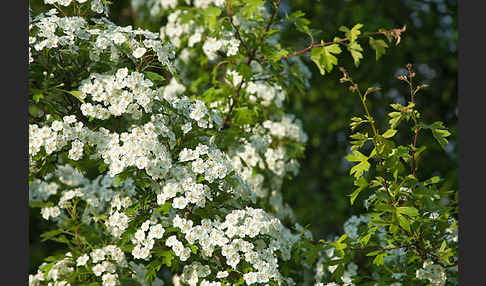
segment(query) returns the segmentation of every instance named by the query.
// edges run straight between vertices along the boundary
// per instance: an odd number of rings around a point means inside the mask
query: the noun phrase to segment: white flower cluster
[[[356,216],[352,215],[344,224],[344,231],[347,236],[355,240],[358,236],[358,229],[360,224],[363,223],[368,223],[370,219],[369,218],[362,215],[358,216]]]
[[[184,244],[180,241],[179,241],[175,235],[171,235],[173,236],[168,237],[165,243],[165,245],[171,248],[174,252],[176,256],[178,256],[181,261],[184,261],[188,260],[191,254],[191,249],[188,247],[184,247]]]
[[[281,118],[280,122],[267,120],[263,122],[262,126],[267,129],[271,135],[276,137],[281,138],[287,137],[296,141],[297,142],[306,143],[308,139],[307,134],[303,132],[302,124],[300,120],[295,118],[295,116],[290,114],[286,114]]]
[[[240,42],[237,38],[228,37],[228,39],[219,39],[212,37],[208,37],[204,43],[202,48],[204,53],[208,58],[210,60],[215,60],[217,57],[217,52],[220,50],[226,50],[226,55],[229,56],[237,55],[240,43]]]
[[[324,270],[324,263],[329,261],[341,259],[342,258],[334,254],[334,248],[329,248],[324,252],[325,256],[321,255],[321,256],[316,264],[314,277],[316,281],[330,280],[330,275],[337,269],[338,265],[330,265],[327,267],[328,273]],[[338,285],[347,286],[354,286],[353,277],[358,276],[358,266],[353,262],[349,262],[342,275],[339,279],[342,284],[337,284],[336,282],[332,282],[325,284],[321,282],[316,282],[315,286],[319,285],[324,286]]]
[[[254,82],[253,81],[243,85],[243,87],[250,96],[249,97],[250,102],[254,103],[258,102],[262,104],[263,106],[268,107],[272,102],[278,107],[282,107],[282,103],[286,95],[281,86],[273,86],[264,82],[260,81]]]
[[[91,270],[93,274],[97,277],[101,277],[102,283],[103,286],[112,286],[119,285],[119,281],[117,271],[120,268],[125,268],[128,266],[124,252],[120,248],[115,245],[110,244],[103,247],[92,250],[89,254],[84,254],[78,257],[76,261],[76,266],[83,266]]]
[[[153,17],[157,17],[163,10],[173,9],[178,6],[178,0],[131,0],[132,6],[136,11],[140,10],[142,6],[147,6],[150,11],[150,15]],[[193,3],[194,7],[199,8],[205,9],[213,5],[217,7],[224,7],[224,0],[194,0]],[[184,0],[185,4],[190,5],[191,0]]]
[[[150,12],[151,16],[155,16],[159,14],[162,10],[173,9],[177,7],[178,1],[179,0],[148,0],[146,4],[150,7]],[[133,2],[132,0],[132,6],[134,1]],[[145,4],[145,3],[141,3],[144,4]]]
[[[183,271],[182,277],[181,278],[182,282],[186,283],[190,286],[196,286],[198,281],[199,281],[199,278],[204,278],[210,275],[211,274],[211,270],[209,266],[207,265],[202,265],[200,262],[196,261],[189,265],[185,265]],[[207,284],[211,282],[204,280],[203,280],[200,285],[222,285],[220,284],[222,283],[218,282]]]
[[[256,197],[264,197],[268,194],[268,189],[263,186],[264,179],[265,179],[263,175],[258,173],[254,175],[253,171],[254,167],[258,166],[259,168],[264,169],[264,162],[253,144],[248,143],[241,146],[241,150],[236,152],[235,156],[233,156],[232,161],[233,167],[243,179],[250,187],[252,191]]]
[[[108,119],[111,115],[120,116],[125,113],[131,114],[134,119],[139,119],[142,115],[141,107],[147,114],[150,110],[153,99],[157,96],[157,91],[151,88],[154,84],[149,80],[144,78],[143,73],[135,72],[129,73],[127,68],[122,68],[117,70],[116,75],[106,74],[91,74],[89,78],[82,81],[79,89],[82,93],[81,98],[85,100],[88,96],[92,100],[103,104],[97,104],[85,103],[81,105],[81,110],[83,115],[104,120]]]
[[[234,148],[229,150],[233,167],[236,172],[250,188],[252,197],[257,198],[268,198],[270,204],[272,209],[279,218],[290,217],[294,217],[291,208],[284,204],[280,189],[285,175],[289,173],[297,174],[299,166],[295,159],[289,159],[285,147],[281,146],[276,148],[271,146],[280,145],[279,140],[289,140],[300,142],[306,142],[307,136],[302,130],[301,124],[298,120],[292,122],[293,117],[290,115],[285,115],[278,121],[265,121],[264,126],[257,124],[252,128],[248,128],[247,132],[251,135],[248,140],[244,139],[237,143]]]
[[[104,18],[102,19],[93,19],[97,25],[97,28],[87,30],[88,33],[95,36],[93,47],[90,51],[90,58],[95,61],[98,61],[101,53],[110,47],[111,58],[113,61],[117,61],[119,57],[121,46],[125,43],[130,50],[132,56],[136,59],[140,59],[150,48],[157,56],[158,61],[170,69],[171,65],[169,59],[173,57],[172,48],[171,44],[165,45],[159,40],[160,36],[158,33],[154,33],[147,30],[138,29],[134,30],[131,26],[121,27],[118,26]],[[139,40],[144,36],[145,40]],[[99,29],[98,27],[102,27],[104,29]]]
[[[238,72],[233,70],[228,70],[230,71],[227,71],[226,75],[230,81],[232,83],[233,87],[238,87],[241,82],[242,82],[243,78]]]
[[[160,32],[160,39],[163,40],[167,37],[171,43],[173,45],[177,48],[181,47],[182,41],[181,43],[181,38],[183,35],[187,35],[192,33],[194,29],[195,24],[193,20],[186,22],[182,22],[182,14],[187,13],[187,11],[178,10],[168,15],[167,20],[167,24],[161,27]],[[197,34],[199,30],[197,28],[194,32]],[[193,39],[193,43],[198,42]]]
[[[179,154],[179,162],[191,162],[192,171],[197,174],[204,175],[205,180],[211,183],[216,179],[221,179],[225,178],[228,173],[232,170],[230,161],[226,154],[214,147],[209,148],[207,145],[199,144],[194,150],[192,149],[184,148]]]
[[[102,0],[90,0],[91,4],[90,6],[91,10],[97,13],[104,13],[106,14],[108,10],[108,6],[104,5]],[[45,5],[46,4],[56,4],[56,3],[62,6],[66,7],[75,2],[77,2],[81,4],[86,2],[89,0],[44,0]]]
[[[87,223],[96,218],[102,212],[109,210],[109,216],[105,223],[108,231],[116,237],[120,236],[128,226],[128,217],[121,211],[132,205],[132,201],[130,197],[135,193],[133,182],[130,178],[118,184],[113,177],[107,176],[98,176],[95,180],[90,180],[84,177],[75,169],[69,165],[60,165],[54,172],[54,176],[51,174],[42,180],[36,179],[29,185],[29,201],[34,202],[44,202],[48,200],[50,196],[58,194],[58,190],[62,188],[75,188],[71,190],[64,190],[60,192],[60,198],[56,206],[47,206],[42,208],[41,213],[43,218],[47,220],[51,217],[56,218],[61,214],[61,209],[72,208],[71,200],[75,198],[81,199],[87,203],[86,209],[81,219]],[[47,180],[55,180],[48,183]]]
[[[186,208],[190,204],[194,204],[198,207],[203,208],[205,205],[207,199],[212,199],[209,192],[209,187],[203,184],[199,183],[195,183],[195,179],[192,177],[187,177],[181,181],[177,181],[173,179],[167,181],[165,185],[161,189],[161,190],[157,195],[157,203],[162,206],[167,201],[172,199],[172,207],[176,209],[182,209]],[[183,194],[180,196],[176,196],[181,193]]]
[[[90,37],[85,30],[87,23],[85,19],[77,16],[69,17],[57,17],[58,10],[52,9],[45,13],[42,13],[35,17],[29,27],[29,35],[33,34],[34,36],[29,36],[29,64],[34,61],[31,52],[32,45],[35,51],[39,52],[45,49],[64,47],[71,53],[76,54],[79,48],[76,44],[76,38],[86,39]]]
[[[154,178],[161,178],[167,173],[171,166],[171,158],[165,146],[159,142],[158,135],[167,136],[168,128],[160,121],[155,124],[150,122],[140,127],[134,127],[130,133],[124,132],[120,135],[117,133],[110,133],[106,128],[100,128],[97,132],[83,126],[82,122],[77,122],[74,116],[65,116],[62,122],[56,121],[50,126],[45,126],[41,128],[34,124],[29,126],[29,156],[35,156],[43,146],[48,155],[55,151],[59,151],[71,141],[79,140],[97,148],[97,153],[93,155],[93,158],[102,157],[110,167],[109,175],[114,176],[123,171],[123,169],[129,166],[135,166],[140,169],[146,169],[147,173]],[[61,129],[54,127],[59,125]],[[123,143],[122,147],[119,143]]]
[[[51,282],[47,285],[60,286],[70,286],[70,284],[65,280],[68,275],[74,271],[74,267],[72,267],[73,260],[72,258],[72,254],[69,252],[63,256],[65,257],[55,262],[50,269],[46,272],[39,270],[46,267],[48,263],[42,263],[38,271],[35,275],[29,274],[29,286],[39,286],[45,283],[42,282]]]
[[[124,213],[119,210],[122,208],[127,208],[131,205],[131,201],[130,197],[126,197],[122,201],[119,194],[116,194],[112,203],[112,207],[110,211],[110,215],[106,221],[105,220],[105,225],[108,231],[115,237],[120,237],[122,233],[126,230],[128,226],[129,220],[128,216]]]
[[[213,37],[208,37],[204,43],[203,48],[202,46],[203,51],[210,61],[211,60],[215,60],[217,57],[217,51],[221,49],[223,46],[223,42]]]
[[[161,239],[165,231],[161,224],[156,224],[149,219],[142,224],[140,229],[136,232],[132,238],[132,243],[135,245],[132,251],[132,254],[135,259],[148,259],[151,257],[150,252],[154,245],[155,239]]]
[[[292,235],[288,229],[284,228],[278,219],[272,217],[260,209],[247,208],[244,210],[236,210],[227,214],[224,221],[204,219],[201,221],[201,225],[195,225],[191,220],[179,217],[177,214],[173,220],[174,227],[178,227],[184,235],[184,238],[191,244],[198,243],[201,247],[203,257],[212,257],[216,248],[220,249],[227,265],[235,269],[239,263],[243,260],[251,264],[255,271],[244,274],[244,278],[247,284],[260,283],[266,283],[273,278],[278,280],[282,278],[278,271],[277,252],[284,261],[290,259],[290,251],[292,246],[298,238],[298,235]],[[271,238],[268,244],[260,237],[267,236]],[[171,240],[176,241],[175,237],[171,237],[167,241]],[[250,242],[250,239],[256,239],[255,242]],[[220,276],[225,276],[222,272]]]
[[[444,268],[440,265],[439,264],[435,264],[431,261],[424,261],[422,269],[418,269],[416,272],[416,278],[423,280],[426,279],[434,286],[440,286],[445,285],[447,278]]]
[[[41,213],[42,217],[47,220],[49,220],[50,217],[56,218],[57,217],[61,214],[59,207],[55,206],[53,207],[46,207],[42,208]]]
[[[458,241],[458,231],[457,220],[451,217],[448,220],[449,225],[451,226],[445,229],[446,235],[445,237],[448,243],[454,242],[457,243]]]
[[[181,38],[184,36],[188,36],[187,46],[191,48],[203,40],[204,36],[203,35],[205,31],[202,26],[197,26],[195,20],[183,21],[183,16],[189,11],[181,10],[176,10],[168,15],[166,25],[161,27],[160,32],[160,37],[163,41],[167,37],[174,46],[178,48],[182,48],[182,43]],[[237,54],[240,45],[240,41],[232,36],[232,33],[226,32],[221,32],[221,38],[209,37],[206,38],[202,47],[203,51],[210,61],[217,58],[217,51],[222,50],[226,51],[226,56],[232,56]],[[209,6],[211,1],[207,2]]]
[[[76,259],[76,267],[83,266],[88,267],[90,256],[94,266],[90,268],[95,276],[101,276],[102,286],[112,286],[119,285],[117,270],[117,266],[125,267],[127,265],[123,251],[115,245],[108,245],[103,248],[93,250],[90,254],[83,254]],[[66,253],[64,258],[56,262],[45,272],[40,270],[34,275],[29,275],[29,286],[40,286],[42,282],[52,281],[46,285],[59,286],[69,286],[70,284],[65,280],[74,270],[74,260],[71,253]],[[43,263],[39,269],[46,268],[47,264]],[[106,260],[108,255],[111,257],[111,261]]]
[[[194,0],[193,3],[194,7],[198,8],[202,8],[204,9],[210,7],[210,5],[214,5],[217,7],[224,7],[225,1],[226,0]]]
[[[173,57],[171,45],[163,45],[159,39],[160,35],[146,30],[139,29],[135,30],[130,26],[124,27],[120,27],[116,25],[104,18],[100,19],[93,18],[92,21],[96,23],[95,29],[88,25],[85,19],[77,16],[69,17],[58,17],[56,9],[51,9],[50,11],[37,15],[29,26],[29,63],[35,61],[31,52],[32,45],[36,53],[45,49],[58,48],[64,47],[62,51],[73,54],[78,54],[82,45],[88,48],[90,59],[94,61],[99,61],[101,55],[105,50],[109,50],[111,61],[118,62],[122,49],[122,45],[126,45],[130,51],[130,55],[137,59],[141,58],[150,49],[157,55],[158,61],[169,68],[172,68],[169,59]],[[94,0],[91,4],[95,3],[101,0]],[[140,37],[145,37],[141,42]]]
[[[45,201],[52,195],[56,195],[59,188],[58,184],[54,182],[48,183],[39,179],[35,179],[34,181],[29,184],[29,201],[34,202],[40,202]]]
[[[209,110],[205,104],[205,103],[197,99],[193,100],[186,96],[181,96],[186,90],[185,86],[181,84],[174,78],[172,78],[168,85],[162,88],[161,89],[161,93],[160,100],[165,100],[180,114],[185,115],[181,119],[184,123],[180,126],[187,134],[192,128],[192,123],[196,123],[197,126],[201,128],[213,128],[215,123],[217,127],[222,127],[222,119],[217,109]]]

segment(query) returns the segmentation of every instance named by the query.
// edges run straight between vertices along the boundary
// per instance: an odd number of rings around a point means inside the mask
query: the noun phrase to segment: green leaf
[[[348,161],[353,162],[360,162],[368,159],[369,158],[360,152],[358,151],[353,151],[352,153],[347,155],[346,158]]]
[[[386,53],[386,48],[388,48],[388,46],[386,42],[380,39],[376,40],[374,38],[370,37],[369,39],[369,43],[371,47],[375,50],[376,54],[376,60],[378,61],[380,57]]]
[[[168,202],[164,204],[155,210],[154,214],[158,214],[156,213],[161,212],[165,215],[167,215],[169,212],[172,206],[173,205],[169,202]]]
[[[348,237],[347,234],[342,234],[344,235],[341,235],[339,239],[338,238],[337,242],[340,243]]]
[[[439,252],[443,252],[447,246],[447,244],[446,240],[444,240],[441,245],[440,250],[439,248]]]
[[[369,121],[358,117],[353,117],[352,116],[350,125],[352,132],[355,129],[361,124],[365,122],[367,122]]]
[[[368,171],[370,167],[370,163],[367,161],[363,161],[358,164],[352,167],[350,171],[350,175],[353,175],[353,172],[356,178],[361,177],[364,172]]]
[[[162,263],[170,267],[172,264],[172,260],[174,259],[174,255],[173,255],[172,251],[167,251],[165,252],[164,252],[163,256]]]
[[[248,19],[252,18],[255,16],[260,16],[259,8],[263,6],[264,6],[265,2],[264,0],[248,0],[244,1],[246,2],[245,6],[242,7],[240,11],[242,15],[243,16]]]
[[[370,140],[367,133],[363,134],[358,132],[358,133],[353,134],[349,137],[352,139],[355,139],[350,143],[354,146],[350,146],[352,151],[357,150],[357,149],[362,147],[366,142]]]
[[[214,7],[210,7],[203,10],[203,14],[208,24],[208,26],[211,31],[215,30],[217,22],[217,18],[221,13],[222,12],[221,9]]]
[[[362,242],[364,246],[366,246],[371,237],[372,233],[368,233],[368,234],[361,238],[360,240],[361,244]]]
[[[407,231],[410,232],[410,224],[407,218],[406,218],[398,212],[397,211],[396,215],[400,226]]]
[[[32,97],[35,102],[36,103],[37,103],[42,99],[44,98],[43,91],[41,90],[35,89],[31,89],[32,93],[33,91],[33,95]]]
[[[346,159],[351,162],[358,162],[360,163],[352,167],[350,171],[350,175],[354,174],[355,178],[357,178],[361,177],[364,172],[368,171],[370,167],[370,163],[368,161],[368,157],[356,150],[353,150],[351,154],[348,154],[348,156],[346,156]]]
[[[286,17],[287,20],[293,23],[296,27],[298,31],[305,33],[311,36],[311,34],[308,26],[311,24],[311,21],[304,17],[305,13],[299,10],[295,11],[291,15]]]
[[[327,72],[331,72],[334,65],[337,65],[338,59],[332,54],[338,54],[342,52],[338,44],[334,44],[326,46],[324,46],[324,41],[320,41],[323,47],[313,48],[311,51],[311,60],[316,64],[320,71],[321,75],[323,75]]]
[[[397,207],[397,212],[405,214],[411,217],[414,217],[419,215],[419,211],[416,208],[412,207]]]
[[[366,256],[375,256],[383,252],[380,248],[379,250],[377,250],[367,253]]]
[[[448,140],[446,139],[444,139],[452,134],[447,130],[445,129],[435,129],[431,131],[434,137],[438,142],[443,149],[444,149],[448,142]]]
[[[120,281],[120,285],[123,286],[137,286],[141,285],[136,279],[132,278],[121,278]],[[94,282],[88,285],[92,286],[98,286],[99,284],[98,282]]]
[[[365,178],[363,177],[358,177],[360,178],[353,183],[357,186],[359,187],[350,195],[350,200],[352,206],[359,193],[368,185],[368,184]]]
[[[424,181],[424,186],[426,186],[432,184],[436,184],[440,182],[441,181],[442,181],[440,177],[439,176],[435,176],[428,179],[429,180]]]
[[[393,129],[395,129],[398,125],[402,119],[402,113],[400,112],[392,112],[388,113],[388,116],[392,118],[389,121],[390,127]]]
[[[397,132],[397,130],[393,129],[388,129],[382,136],[385,138],[390,138],[394,136]]]
[[[432,124],[428,125],[423,123],[419,123],[419,127],[424,128],[422,129],[427,129],[431,130],[433,136],[444,150],[446,146],[448,142],[449,141],[445,138],[451,135],[451,134],[443,124],[442,122],[438,121],[437,121]]]
[[[165,78],[162,76],[154,72],[148,71],[146,71],[144,72],[148,79],[150,79],[152,81],[158,81],[162,82],[165,81]]]
[[[355,41],[361,33],[360,29],[363,27],[363,24],[357,23],[359,24],[354,25],[352,29],[350,29],[344,26],[339,27],[339,31],[345,32],[346,37],[350,40],[351,43],[355,42]]]
[[[40,241],[44,242],[45,241],[53,238],[59,234],[63,233],[64,231],[61,229],[55,229],[57,230],[52,230],[44,233],[42,234],[41,235],[42,240]]]
[[[384,252],[380,254],[375,257],[372,263],[378,266],[383,265],[384,263],[384,257],[388,255]]]
[[[270,60],[273,62],[275,62],[279,60],[283,57],[288,55],[288,51],[286,50],[279,50],[279,51],[273,54],[269,57],[269,61]]]
[[[257,121],[258,115],[255,111],[255,110],[247,108],[248,107],[242,107],[240,108],[236,108],[235,111],[235,115],[234,119],[236,124],[241,125],[249,124],[252,125]]]
[[[72,95],[78,99],[78,100],[84,104],[86,102],[83,100],[83,96],[84,97],[82,92],[80,91],[74,90],[72,91],[65,91],[68,93]]]
[[[354,61],[355,66],[358,67],[359,65],[360,59],[364,58],[363,57],[363,53],[362,55],[363,50],[361,46],[356,42],[352,42],[347,45],[347,48],[350,53]]]

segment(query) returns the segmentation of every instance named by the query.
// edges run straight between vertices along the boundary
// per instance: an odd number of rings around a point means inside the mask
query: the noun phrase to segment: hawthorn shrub
[[[339,56],[348,52],[357,67],[363,56],[363,43],[368,43],[379,59],[390,45],[399,43],[405,28],[364,32],[362,24],[340,28],[336,37],[329,41],[317,40],[318,31],[309,28],[310,22],[300,10],[280,18],[277,13],[281,1],[167,0],[132,1],[132,7],[161,28],[158,32],[119,26],[109,20],[109,2],[105,0],[44,0],[31,3],[29,21],[29,203],[50,226],[40,237],[64,245],[61,253],[46,257],[37,272],[29,275],[29,285],[407,285],[434,285],[457,284],[457,205],[454,197],[455,191],[442,188],[440,177],[418,178],[416,173],[424,147],[417,144],[417,138],[429,131],[443,148],[450,134],[441,122],[422,122],[414,98],[423,85],[414,86],[412,65],[400,79],[410,86],[409,105],[391,104],[389,130],[379,131],[365,102],[376,88],[361,89],[343,68],[341,82],[348,83],[351,92],[359,96],[365,115],[351,118],[351,130],[360,130],[351,136],[353,146],[347,160],[358,163],[349,171],[355,180],[356,190],[349,190],[351,205],[364,188],[374,192],[365,202],[368,213],[351,217],[344,225],[344,234],[333,240],[315,239],[306,228],[298,224],[281,191],[284,180],[297,175],[307,138],[299,118],[285,112],[284,103],[290,91],[304,93],[309,89],[310,71],[301,57],[308,55],[323,76],[336,70]],[[285,25],[291,25],[309,37],[311,45],[296,51],[279,45],[279,31]],[[393,140],[396,132],[412,133],[412,142],[406,146]]]

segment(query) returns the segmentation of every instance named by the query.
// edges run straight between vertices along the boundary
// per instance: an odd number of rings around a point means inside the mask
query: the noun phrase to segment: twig
[[[283,56],[279,59],[287,59],[291,57],[299,55],[308,51],[312,49],[313,48],[326,46],[330,45],[344,42],[349,40],[349,38],[343,38],[336,41],[332,41],[319,44],[313,44],[308,47],[305,48],[294,53],[284,56]],[[368,37],[373,35],[382,34],[392,33],[393,34],[397,37],[397,44],[399,43],[400,35],[400,33],[405,31],[406,30],[406,26],[404,26],[400,29],[396,29],[385,31],[380,31],[358,36],[358,38]],[[263,62],[267,59],[263,58],[262,58],[258,61]]]
[[[379,247],[371,247],[367,248],[363,247],[355,248],[348,248],[351,250],[367,251],[374,250],[380,250],[387,251],[391,250],[404,248],[408,248],[410,246],[398,246],[396,247],[381,248]]]
[[[416,130],[413,141],[413,147],[411,150],[411,154],[412,172],[413,176],[416,177],[416,169],[415,154],[415,150],[417,142],[417,140],[420,129],[421,130],[420,128]]]
[[[415,152],[417,141],[418,136],[420,129],[419,127],[415,132],[413,140],[413,146],[411,150],[411,157],[412,173],[415,178],[416,176],[416,169]],[[412,67],[412,63],[411,65],[410,63],[406,65],[408,72],[408,79],[410,94],[410,99],[412,104],[414,104],[414,96],[413,81],[413,77],[415,77],[415,72],[413,72]],[[416,126],[417,124],[417,120],[412,106],[412,118],[415,124]]]
[[[227,10],[228,16],[230,23],[235,30],[235,35],[236,37],[241,43],[245,49],[248,56],[250,55],[250,52],[246,43],[242,38],[239,32],[239,31],[238,27],[234,24],[231,13],[231,7],[228,3],[227,8]]]
[[[250,65],[255,58],[256,51],[259,45],[256,45],[251,52],[249,50],[246,44],[242,39],[236,26],[233,24],[231,14],[231,9],[229,5],[227,6],[230,22],[235,29],[235,34],[247,51],[248,59],[246,65]],[[223,121],[222,128],[226,129],[228,126],[229,119],[232,112],[236,103],[238,96],[239,98],[239,93],[244,83],[244,79],[242,79],[234,94],[233,102],[231,104],[228,113],[225,117]],[[260,38],[260,44],[262,43],[266,34],[269,30],[275,18],[277,12],[280,5],[280,0],[277,0],[276,6],[273,10],[271,17],[264,30]]]

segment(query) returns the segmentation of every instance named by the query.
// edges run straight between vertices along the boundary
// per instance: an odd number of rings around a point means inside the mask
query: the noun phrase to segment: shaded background
[[[355,68],[349,55],[344,55],[338,59],[361,87],[378,86],[383,89],[369,97],[368,104],[379,125],[387,122],[386,114],[390,111],[389,104],[395,102],[406,104],[408,87],[396,79],[397,75],[404,74],[406,63],[412,63],[417,73],[415,82],[431,84],[429,88],[421,91],[415,100],[426,122],[443,121],[452,133],[445,152],[435,143],[429,133],[423,132],[417,144],[433,146],[425,151],[422,159],[426,164],[418,163],[417,175],[421,180],[437,174],[446,179],[445,188],[457,190],[458,165],[457,160],[457,1],[451,0],[420,1],[408,0],[362,0],[358,1],[328,0],[315,1],[307,0],[283,0],[279,11],[281,17],[296,10],[303,10],[311,22],[312,27],[323,31],[318,40],[323,39],[328,41],[338,34],[338,28],[342,25],[350,27],[357,23],[364,24],[363,31],[375,31],[381,28],[388,29],[399,28],[406,24],[407,28],[399,46],[391,46],[377,63],[373,49],[367,45],[367,40],[361,42],[365,52],[359,68]],[[336,70],[323,77],[312,62],[309,66],[313,74],[310,91],[304,95],[296,93],[288,95],[287,110],[303,120],[304,129],[309,136],[305,157],[301,162],[301,170],[299,176],[284,183],[283,192],[285,199],[292,207],[299,222],[308,226],[316,238],[326,238],[330,235],[343,233],[342,225],[350,216],[364,211],[362,203],[370,193],[363,191],[351,208],[347,195],[353,191],[353,179],[348,173],[351,166],[344,158],[349,151],[349,118],[362,114],[362,107],[357,97],[349,92],[339,81],[341,74]],[[45,229],[46,223],[39,218],[38,209],[29,209],[30,252],[29,273],[34,273],[44,257],[55,252],[58,245],[54,242],[39,242],[40,229]],[[155,32],[161,24],[145,22],[143,16],[132,11],[129,0],[117,0],[111,9],[111,20],[120,25],[142,26]],[[309,45],[308,39],[289,25],[282,38],[283,46],[300,49]],[[412,136],[405,132],[397,139],[404,144],[408,144]]]

